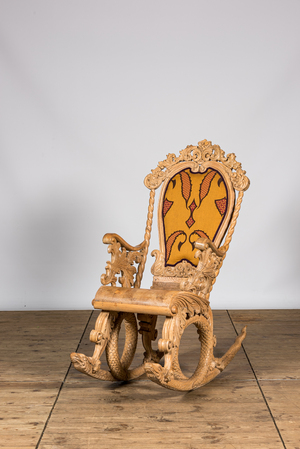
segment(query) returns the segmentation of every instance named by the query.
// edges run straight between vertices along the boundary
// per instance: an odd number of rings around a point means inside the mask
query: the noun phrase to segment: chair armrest
[[[224,257],[226,252],[225,250],[219,249],[216,246],[209,238],[203,238],[199,237],[194,244],[195,248],[198,250],[195,255],[196,258],[198,258],[197,253],[198,255],[198,251],[203,251],[208,250],[206,249],[211,248],[212,252],[216,254],[219,257]]]
[[[215,279],[218,274],[224,258],[227,252],[217,248],[215,244],[209,238],[200,238],[193,244],[197,250],[195,253],[195,257],[199,259],[198,264],[193,274],[189,276],[187,280],[183,281],[180,285],[181,290],[190,291],[198,295],[204,300],[209,300],[209,296]]]
[[[136,246],[133,246],[129,244],[121,237],[117,234],[113,233],[106,233],[103,237],[103,243],[106,244],[111,244],[115,241],[119,242],[123,248],[124,247],[127,251],[139,251],[144,248],[146,243],[145,240],[143,242]]]
[[[103,243],[108,244],[108,251],[111,255],[111,261],[108,261],[106,267],[105,266],[106,273],[101,275],[101,284],[106,285],[111,284],[111,286],[115,287],[118,280],[122,287],[130,288],[136,285],[137,278],[136,280],[137,269],[134,265],[134,263],[139,265],[142,261],[144,256],[144,249],[146,245],[145,241],[136,246],[129,245],[124,239],[117,234],[112,233],[104,234]],[[121,275],[118,279],[116,275]]]

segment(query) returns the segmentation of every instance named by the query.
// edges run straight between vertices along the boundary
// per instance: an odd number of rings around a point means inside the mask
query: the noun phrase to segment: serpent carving
[[[117,234],[105,234],[103,242],[107,244],[111,259],[107,264],[100,280],[105,287],[100,287],[93,302],[94,307],[101,310],[89,338],[95,345],[92,357],[76,353],[71,353],[71,359],[76,369],[94,378],[112,381],[125,381],[138,378],[144,374],[155,383],[172,390],[187,391],[203,386],[219,374],[230,362],[240,348],[246,335],[246,326],[222,358],[215,358],[213,352],[216,341],[213,331],[213,316],[209,304],[209,297],[228,250],[238,217],[244,193],[249,188],[249,179],[232,152],[226,156],[220,147],[204,139],[195,146],[189,145],[177,156],[171,153],[146,177],[144,182],[150,193],[146,227],[143,242],[133,247]],[[182,335],[189,325],[195,326],[199,336],[200,356],[195,372],[189,377],[185,376],[180,366],[179,351]],[[162,186],[160,195],[158,221],[160,249],[152,252],[156,259],[151,271],[154,276],[152,290],[140,288],[148,252],[152,227],[155,193],[158,186]],[[138,333],[142,334],[142,343],[145,349],[143,363],[134,369],[130,369],[136,350]],[[157,350],[152,349],[152,343],[157,338],[156,321],[159,315],[166,316]],[[125,327],[125,342],[121,357],[118,347],[120,330],[123,323]],[[109,370],[101,369],[101,357],[105,350]],[[164,357],[163,366],[158,362]],[[220,246],[224,236],[225,242]]]
[[[198,299],[197,312],[192,312],[191,307],[181,307],[178,312],[174,317],[166,318],[162,334],[163,338],[158,343],[159,349],[165,352],[165,362],[164,367],[156,363],[145,363],[147,377],[156,383],[167,388],[182,391],[187,391],[192,390],[206,383],[205,380],[213,359],[213,348],[215,340],[213,333],[213,323],[211,310],[207,303],[200,301],[200,298],[187,292],[180,295],[180,302],[183,303],[185,298],[188,306],[192,302],[193,296]],[[179,361],[179,350],[181,338],[186,328],[192,324],[196,326],[201,346],[201,351],[198,364],[192,376],[188,378],[182,372]],[[200,304],[202,306],[200,311],[199,308]]]
[[[106,355],[111,374],[117,380],[131,380],[141,376],[145,371],[144,364],[132,370],[128,370],[131,364],[135,354],[136,349],[138,332],[137,329],[137,322],[134,313],[119,313],[119,315],[115,322],[114,328],[112,330],[110,339],[106,347]],[[119,342],[119,334],[123,320],[125,321],[125,343],[123,353],[120,359],[118,348]]]

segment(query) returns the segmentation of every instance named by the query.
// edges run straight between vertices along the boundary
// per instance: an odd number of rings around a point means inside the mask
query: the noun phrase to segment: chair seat
[[[92,303],[95,309],[101,309],[110,311],[127,312],[148,314],[153,315],[172,316],[175,314],[171,311],[175,299],[182,294],[182,291],[173,291],[135,288],[113,287],[102,286],[98,290]]]

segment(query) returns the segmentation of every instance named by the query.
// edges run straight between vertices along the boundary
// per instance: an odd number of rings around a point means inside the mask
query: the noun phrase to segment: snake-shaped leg
[[[164,367],[156,363],[145,363],[147,377],[156,383],[167,388],[175,390],[184,391],[192,390],[198,387],[205,380],[213,358],[213,351],[214,341],[212,323],[210,319],[210,315],[195,314],[193,317],[186,318],[188,312],[184,309],[173,317],[167,317],[164,324],[162,336],[158,343],[159,349],[165,353],[165,360]],[[199,337],[201,344],[201,352],[199,361],[194,373],[188,378],[183,374],[178,360],[180,341],[184,330],[191,324],[195,325],[198,331]]]
[[[240,334],[236,337],[235,341],[226,353],[220,358],[213,358],[212,364],[207,376],[204,383],[208,383],[212,380],[225,369],[225,367],[229,364],[241,347],[242,343],[246,336],[246,325],[242,330]]]
[[[110,372],[101,369],[101,363],[100,358],[105,348],[110,337],[112,328],[114,324],[117,314],[113,312],[101,311],[98,317],[95,325],[95,329],[90,332],[90,340],[95,343],[95,349],[92,357],[89,357],[83,354],[77,353],[73,353],[70,355],[72,363],[77,370],[92,377],[102,380],[107,380],[112,381],[116,380]]]
[[[185,308],[179,310],[175,316],[166,318],[163,329],[162,336],[158,343],[159,349],[165,353],[165,362],[163,367],[157,363],[145,363],[146,374],[149,379],[160,385],[170,389],[181,391],[187,391],[196,389],[208,383],[222,371],[230,362],[240,348],[243,341],[246,335],[246,328],[243,329],[241,334],[237,337],[235,342],[223,357],[219,359],[214,357],[213,350],[217,340],[213,334],[213,316],[209,306],[206,311],[204,309],[200,312],[192,314]],[[185,329],[192,324],[196,326],[201,346],[200,358],[197,366],[194,372],[190,377],[186,377],[182,372],[178,359],[180,342],[182,336]]]
[[[112,330],[111,335],[106,347],[106,356],[110,371],[114,378],[118,380],[129,380],[140,376],[144,371],[142,367],[140,370],[128,370],[133,360],[135,354],[137,343],[137,324],[135,314],[122,312],[118,314],[118,317],[115,322]],[[119,338],[119,334],[123,320],[125,321],[125,342],[123,352],[121,358],[119,355],[118,346]]]

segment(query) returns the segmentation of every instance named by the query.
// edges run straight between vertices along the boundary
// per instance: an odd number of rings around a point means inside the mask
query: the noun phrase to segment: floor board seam
[[[248,362],[251,369],[255,378],[257,385],[260,391],[267,408],[272,419],[273,423],[283,445],[284,449],[287,449],[282,436],[276,422],[266,398],[264,394],[258,378],[252,365],[248,355],[243,344],[241,345]],[[229,310],[227,310],[227,313],[235,332],[237,336],[239,334],[238,333],[234,323],[231,317]]]
[[[50,411],[39,439],[36,445],[35,449],[38,449],[42,440],[43,437],[46,430],[51,417],[56,405],[60,395],[69,373],[72,365],[72,362],[70,362],[66,373],[64,377],[63,381],[62,381],[55,399],[52,407]],[[75,352],[77,352],[83,339],[84,335],[92,317],[93,313],[93,311],[91,311],[91,313],[87,321],[86,326],[85,326]]]

